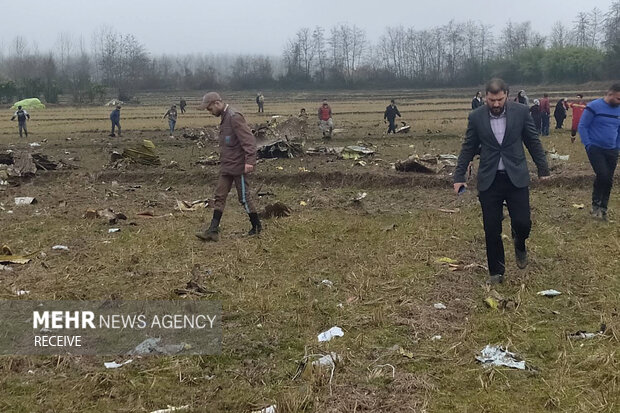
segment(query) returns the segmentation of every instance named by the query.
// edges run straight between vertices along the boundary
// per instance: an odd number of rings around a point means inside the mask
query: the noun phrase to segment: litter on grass
[[[111,362],[105,362],[104,364],[105,368],[109,369],[113,369],[122,367],[122,366],[130,363],[134,360],[130,359],[126,361],[121,363]]]
[[[558,291],[553,289],[548,289],[550,290],[546,290],[540,291],[536,294],[539,295],[547,297],[554,297],[562,294],[562,293]]]
[[[487,345],[484,349],[481,350],[481,355],[476,357],[476,360],[485,365],[502,366],[523,370],[527,369],[525,361],[520,359],[517,355],[502,348],[504,347]]]
[[[334,326],[328,330],[323,332],[318,335],[318,341],[321,342],[329,341],[333,338],[336,337],[340,337],[344,336],[344,332],[343,331],[340,327]]]

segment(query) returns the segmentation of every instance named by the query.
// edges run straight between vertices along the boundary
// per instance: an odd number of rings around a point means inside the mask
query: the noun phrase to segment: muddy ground
[[[218,167],[196,163],[218,151],[215,140],[182,138],[182,134],[213,130],[218,121],[193,107],[199,96],[188,96],[190,110],[179,118],[175,138],[171,138],[161,117],[170,98],[162,94],[143,95],[141,104],[122,108],[123,137],[108,138],[108,108],[56,106],[32,114],[29,139],[19,140],[12,122],[0,124],[0,149],[43,154],[77,168],[39,172],[32,177],[16,178],[0,189],[0,244],[7,244],[14,254],[31,254],[32,262],[0,271],[1,299],[182,299],[174,292],[198,273],[209,294],[191,299],[222,301],[224,314],[222,354],[211,356],[156,356],[139,358],[115,371],[103,368],[110,357],[0,357],[0,411],[146,411],[188,405],[195,412],[250,412],[277,403],[279,412],[515,411],[615,411],[620,405],[618,346],[620,288],[618,273],[619,234],[616,211],[620,205],[617,189],[612,193],[610,223],[594,222],[587,214],[592,174],[581,144],[571,143],[568,130],[555,130],[542,142],[546,150],[569,156],[569,160],[549,160],[554,178],[544,183],[536,181],[533,165],[531,263],[525,271],[516,270],[510,240],[505,240],[508,263],[507,282],[496,291],[518,305],[498,311],[486,306],[484,237],[474,181],[462,197],[451,193],[450,167],[437,174],[397,172],[393,164],[412,155],[458,154],[470,101],[468,91],[360,92],[329,96],[338,132],[329,143],[322,141],[313,117],[323,92],[266,96],[265,114],[255,114],[251,94],[231,93],[228,99],[254,124],[267,122],[272,115],[295,116],[303,106],[311,115],[305,135],[293,137],[305,147],[363,145],[376,150],[363,163],[329,154],[260,161],[251,182],[253,192],[269,193],[257,199],[259,208],[279,200],[291,208],[290,217],[266,219],[260,238],[246,237],[249,223],[232,191],[223,219],[221,243],[204,244],[192,235],[211,216],[212,208],[179,212],[176,202],[212,198]],[[527,371],[483,367],[473,359],[486,344],[506,345],[533,367]],[[162,165],[110,164],[110,153],[138,145],[145,138],[154,143]],[[304,354],[324,354],[335,351],[342,357],[334,371],[314,371],[293,379]],[[394,96],[412,133],[386,136],[381,111]],[[128,216],[112,226],[103,220],[82,218],[87,210],[107,208]],[[566,335],[580,330],[597,331],[603,322],[607,332],[590,340],[574,341]],[[327,343],[317,343],[317,334],[337,324],[346,334]],[[536,292],[553,287],[564,294],[552,299],[537,296]],[[36,197],[36,205],[15,206],[13,199],[19,196]],[[458,262],[458,269],[437,261],[446,256]],[[56,244],[69,246],[69,251],[50,250]],[[572,94],[573,86],[553,94]],[[364,192],[368,195],[360,201],[352,200]],[[122,231],[108,234],[110,226]],[[440,301],[447,309],[433,308]]]

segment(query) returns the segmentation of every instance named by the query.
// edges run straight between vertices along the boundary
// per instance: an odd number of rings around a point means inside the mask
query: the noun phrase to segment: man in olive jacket
[[[539,177],[544,180],[550,175],[545,153],[527,106],[508,101],[508,86],[500,79],[491,79],[486,86],[486,104],[470,112],[466,135],[454,174],[454,191],[459,194],[466,186],[465,172],[471,160],[480,150],[480,161],[478,177],[478,189],[482,212],[490,277],[488,283],[503,283],[505,270],[505,259],[503,243],[501,238],[504,202],[506,202],[510,216],[517,266],[522,269],[527,266],[527,253],[525,242],[529,236],[531,228],[529,196],[529,185],[530,179],[524,149],[525,144],[537,167]]]
[[[239,200],[248,214],[252,227],[247,235],[258,235],[262,229],[261,223],[257,214],[251,193],[247,175],[254,171],[256,163],[256,142],[255,138],[241,113],[223,102],[219,94],[215,92],[210,92],[204,95],[202,103],[199,107],[208,110],[212,115],[221,117],[219,137],[220,159],[220,172],[215,194],[215,200],[213,216],[210,226],[196,233],[197,238],[207,241],[219,241],[219,225],[225,206],[227,197],[234,182]]]

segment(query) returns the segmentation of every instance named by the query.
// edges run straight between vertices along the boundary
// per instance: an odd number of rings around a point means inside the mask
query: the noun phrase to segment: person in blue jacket
[[[117,105],[115,109],[110,113],[110,118],[112,125],[111,134],[108,136],[114,137],[115,135],[114,130],[115,132],[115,127],[117,128],[119,138],[121,135],[120,114],[121,105]]]
[[[595,174],[592,196],[592,205],[591,216],[607,221],[607,207],[613,183],[614,174],[618,161],[620,146],[620,82],[611,86],[604,97],[591,102],[586,106],[578,126],[578,131]]]

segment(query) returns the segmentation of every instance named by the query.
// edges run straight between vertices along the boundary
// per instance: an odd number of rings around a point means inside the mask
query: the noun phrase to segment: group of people
[[[505,276],[506,267],[502,236],[503,205],[507,205],[511,223],[511,229],[517,267],[523,269],[528,265],[526,242],[530,234],[531,224],[529,197],[529,175],[524,150],[525,145],[534,161],[540,180],[549,179],[550,173],[545,153],[539,138],[539,131],[527,105],[520,100],[508,101],[509,88],[502,79],[491,79],[486,86],[486,102],[470,112],[466,134],[454,174],[454,192],[460,194],[466,186],[466,171],[475,154],[481,154],[478,177],[478,197],[481,204],[489,274],[488,284],[503,283]],[[604,97],[590,102],[581,111],[582,115],[576,126],[595,174],[592,196],[592,217],[606,221],[608,204],[620,147],[620,84],[614,84],[608,90]],[[579,109],[584,103],[579,100],[573,104]],[[517,97],[528,99],[523,92]],[[546,93],[543,99],[548,100]]]

